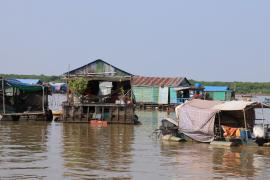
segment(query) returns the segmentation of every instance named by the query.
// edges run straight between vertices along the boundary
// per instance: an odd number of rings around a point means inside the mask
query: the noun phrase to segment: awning
[[[219,110],[222,111],[234,111],[243,110],[248,106],[249,106],[253,104],[255,105],[256,104],[255,102],[241,101],[228,101],[226,102],[225,102],[221,104],[219,104],[213,107],[213,109]]]

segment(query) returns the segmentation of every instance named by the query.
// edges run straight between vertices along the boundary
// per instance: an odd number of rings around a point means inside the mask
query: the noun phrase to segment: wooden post
[[[75,119],[74,117],[75,113],[75,106],[73,104],[72,109],[72,121],[76,120]]]
[[[220,139],[222,135],[221,134],[221,122],[220,111],[218,114],[219,121],[219,125],[220,135]]]
[[[113,115],[112,110],[113,107],[110,107],[109,110],[110,121],[111,123],[113,119],[112,118],[112,113]]]
[[[66,119],[67,117],[67,113],[66,115],[67,111],[67,106],[63,104],[62,103],[63,115],[63,121],[64,121],[68,120]]]
[[[4,82],[4,78],[2,78],[2,86],[3,100],[3,114],[7,113],[6,112],[5,105],[5,91]]]
[[[82,121],[83,113],[83,106],[80,105],[79,107],[79,111],[80,115],[79,114],[80,120],[81,121]]]
[[[87,118],[86,116],[88,122],[89,120],[89,106],[87,106]]]
[[[69,97],[69,88],[68,84],[70,76],[70,63],[68,66],[68,74],[66,79],[66,83],[67,87],[66,94],[67,102],[70,102]]]
[[[248,139],[247,126],[246,116],[245,109],[243,111],[244,119],[245,126],[245,130],[246,138],[245,136],[246,139],[246,143]]]
[[[263,123],[263,128],[264,136],[263,136],[265,139],[265,122],[264,111],[263,104],[261,104],[262,115]]]
[[[104,106],[102,106],[101,119],[102,117],[101,121],[102,120],[106,119],[104,117]]]
[[[119,123],[119,106],[117,106],[117,120]]]
[[[132,83],[133,85],[132,80],[132,76],[130,77],[131,87],[130,93],[131,101],[132,105],[133,103],[133,87]]]
[[[124,109],[124,121],[126,124],[126,113],[127,111],[126,110],[127,106],[125,104]]]
[[[43,113],[45,113],[45,95],[44,86],[42,86],[43,93],[42,96],[42,105]]]

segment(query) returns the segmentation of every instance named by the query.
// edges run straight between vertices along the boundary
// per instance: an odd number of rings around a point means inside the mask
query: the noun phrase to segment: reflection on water
[[[132,147],[132,143],[134,139],[134,128],[129,125],[113,125],[106,128],[102,128],[92,127],[88,125],[84,124],[64,124],[63,129],[63,158],[65,162],[64,165],[66,169],[65,176],[69,176],[81,178],[89,178],[100,177],[104,178],[113,176],[114,177],[130,177],[128,173],[132,162],[132,153],[131,155]]]
[[[235,148],[220,148],[211,146],[207,144],[189,143],[175,143],[161,142],[155,138],[150,136],[153,131],[159,126],[158,120],[168,115],[166,113],[154,112],[137,112],[143,124],[142,126],[122,125],[109,125],[108,128],[93,127],[88,124],[72,124],[50,123],[30,121],[10,122],[0,122],[0,179],[110,179],[114,178],[121,179],[191,179],[234,178],[269,179],[270,173],[270,148],[264,148],[245,147]]]

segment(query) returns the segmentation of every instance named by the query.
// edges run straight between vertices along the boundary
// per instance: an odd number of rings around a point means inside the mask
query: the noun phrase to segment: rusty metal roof
[[[132,79],[132,85],[137,86],[154,86],[163,87],[161,86],[170,87],[177,87],[181,86],[181,85],[184,80],[186,80],[188,84],[190,84],[186,78],[182,77],[150,77],[138,76],[134,76]]]

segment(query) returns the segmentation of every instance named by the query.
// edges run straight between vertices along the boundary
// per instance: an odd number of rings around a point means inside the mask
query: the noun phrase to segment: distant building
[[[136,101],[136,103],[141,104],[150,105],[165,105],[178,104],[190,98],[189,89],[190,91],[191,83],[184,77],[177,77],[173,78],[163,77],[150,77],[138,76],[134,76],[132,82],[132,87],[133,91]]]
[[[214,100],[227,101],[232,100],[234,95],[232,94],[234,94],[232,90],[227,86],[204,86],[205,99],[210,100]]]

